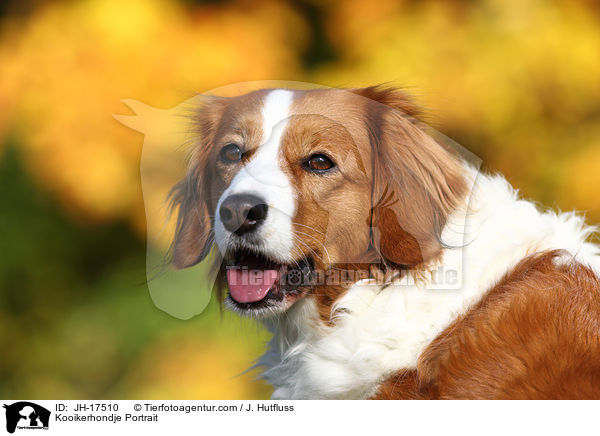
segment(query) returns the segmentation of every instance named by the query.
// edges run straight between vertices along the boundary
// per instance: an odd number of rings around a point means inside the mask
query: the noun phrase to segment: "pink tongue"
[[[249,303],[263,300],[271,287],[275,284],[279,277],[279,272],[276,270],[263,270],[235,268],[231,268],[227,270],[227,279],[230,293],[233,299],[240,303]]]

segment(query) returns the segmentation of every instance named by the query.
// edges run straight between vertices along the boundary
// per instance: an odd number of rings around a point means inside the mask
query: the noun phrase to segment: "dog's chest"
[[[443,293],[390,286],[384,289],[372,284],[359,283],[354,285],[338,303],[343,308],[333,327],[326,327],[316,319],[316,308],[312,300],[306,299],[279,325],[269,346],[269,350],[258,363],[266,368],[262,376],[274,386],[273,399],[333,398],[348,399],[365,399],[374,395],[380,383],[399,369],[415,367],[418,357],[431,340],[452,320],[452,314],[459,310],[462,300],[455,292]],[[456,310],[447,310],[453,306]]]

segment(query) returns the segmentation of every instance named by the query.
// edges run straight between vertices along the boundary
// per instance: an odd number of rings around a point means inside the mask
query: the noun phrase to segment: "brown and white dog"
[[[453,399],[600,398],[600,261],[598,247],[588,241],[594,232],[578,215],[539,211],[532,203],[520,199],[503,177],[478,174],[476,169],[427,134],[418,120],[418,109],[399,89],[372,87],[348,90],[324,89],[306,90],[266,89],[235,97],[207,97],[197,116],[198,136],[187,177],[175,188],[174,199],[178,212],[178,226],[173,248],[173,262],[178,269],[192,266],[207,256],[214,242],[222,259],[221,276],[228,281],[227,307],[262,320],[274,333],[267,353],[257,362],[274,388],[273,399],[327,398],[382,399]]]

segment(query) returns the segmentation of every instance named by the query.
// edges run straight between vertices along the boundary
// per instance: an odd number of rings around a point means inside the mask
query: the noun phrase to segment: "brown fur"
[[[534,254],[525,259],[511,271],[478,303],[451,325],[430,344],[419,359],[418,369],[398,373],[383,383],[374,399],[420,398],[432,399],[600,399],[600,281],[591,270],[573,261],[565,265],[559,263],[568,254],[558,251]]]
[[[373,190],[372,199],[373,209],[372,224],[375,242],[385,260],[394,265],[404,265],[413,267],[436,258],[441,252],[440,235],[449,214],[453,212],[466,193],[466,186],[458,160],[419,128],[420,124],[413,117],[419,114],[418,109],[407,96],[398,90],[372,87],[357,91],[373,99],[368,106],[368,124],[373,145]]]

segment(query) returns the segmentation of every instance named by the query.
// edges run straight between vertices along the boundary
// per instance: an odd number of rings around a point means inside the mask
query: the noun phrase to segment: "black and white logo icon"
[[[25,401],[21,401],[12,404],[3,406],[6,410],[6,430],[10,433],[14,433],[16,429],[48,429],[49,421],[51,412],[45,408],[34,403]]]

